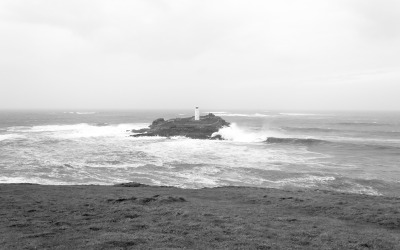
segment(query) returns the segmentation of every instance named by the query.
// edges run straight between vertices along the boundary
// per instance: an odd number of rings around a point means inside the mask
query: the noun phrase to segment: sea
[[[27,183],[65,185],[110,185],[127,182],[137,182],[145,184],[195,189],[212,187],[233,186],[267,187],[287,189],[314,189],[373,195],[400,196],[400,112],[325,112],[253,110],[211,110],[202,110],[201,115],[213,113],[231,123],[230,127],[222,128],[217,132],[226,140],[202,140],[183,137],[131,137],[131,130],[148,127],[156,118],[190,117],[194,115],[194,110],[80,110],[0,111],[0,183]]]

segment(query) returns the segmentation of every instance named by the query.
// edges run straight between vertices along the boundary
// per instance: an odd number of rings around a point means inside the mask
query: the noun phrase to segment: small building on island
[[[200,120],[200,114],[199,107],[196,107],[195,110],[195,119],[196,121]]]

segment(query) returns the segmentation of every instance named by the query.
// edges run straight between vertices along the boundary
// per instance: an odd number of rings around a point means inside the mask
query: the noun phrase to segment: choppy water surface
[[[168,138],[157,137],[149,138],[132,138],[127,130],[146,127],[155,119],[161,117],[167,118],[193,116],[192,111],[178,110],[170,111],[0,111],[0,183],[25,182],[47,184],[110,184],[132,181],[156,185],[171,185],[186,188],[195,188],[234,185],[268,187],[316,188],[377,195],[388,195],[399,196],[400,182],[400,113],[374,113],[306,112],[238,111],[208,110],[204,113],[213,112],[232,123],[232,127],[220,129],[219,133],[227,140],[221,141],[195,140],[182,137]]]

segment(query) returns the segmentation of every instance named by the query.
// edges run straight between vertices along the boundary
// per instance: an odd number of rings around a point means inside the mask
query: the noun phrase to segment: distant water
[[[132,138],[127,130],[146,127],[155,119],[161,117],[168,118],[192,116],[194,112],[186,110],[169,111],[0,111],[0,183],[15,183],[26,182],[44,184],[110,184],[132,181],[156,185],[169,185],[186,188],[196,188],[232,185],[285,188],[314,188],[366,194],[400,196],[400,113],[385,113],[295,112],[204,110],[220,116],[232,123],[232,127],[222,129],[218,132],[227,140],[223,141],[196,140],[182,137],[168,138],[157,137],[149,138]]]

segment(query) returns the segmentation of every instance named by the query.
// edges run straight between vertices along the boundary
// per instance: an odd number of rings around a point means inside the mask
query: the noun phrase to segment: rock
[[[155,128],[156,126],[161,124],[165,122],[164,118],[159,118],[155,120],[154,120],[150,126],[150,128]]]
[[[130,182],[128,183],[121,183],[113,185],[116,187],[148,187],[149,185],[139,183],[135,182]]]
[[[215,140],[223,140],[222,136],[218,134],[216,135],[211,137],[210,139]]]
[[[143,129],[135,129],[129,130],[133,133],[144,133],[148,131],[150,129],[146,128],[141,128]]]
[[[195,139],[214,139],[221,140],[222,138],[221,136],[217,135],[213,137],[212,134],[218,132],[220,128],[231,125],[220,117],[214,115],[211,113],[200,117],[200,120],[195,121],[194,117],[181,118],[177,118],[168,120],[164,120],[163,118],[159,118],[153,121],[149,128],[142,129],[138,130],[132,130],[132,132],[137,134],[130,135],[134,137],[151,136],[161,136],[165,137],[178,136],[183,136]]]

